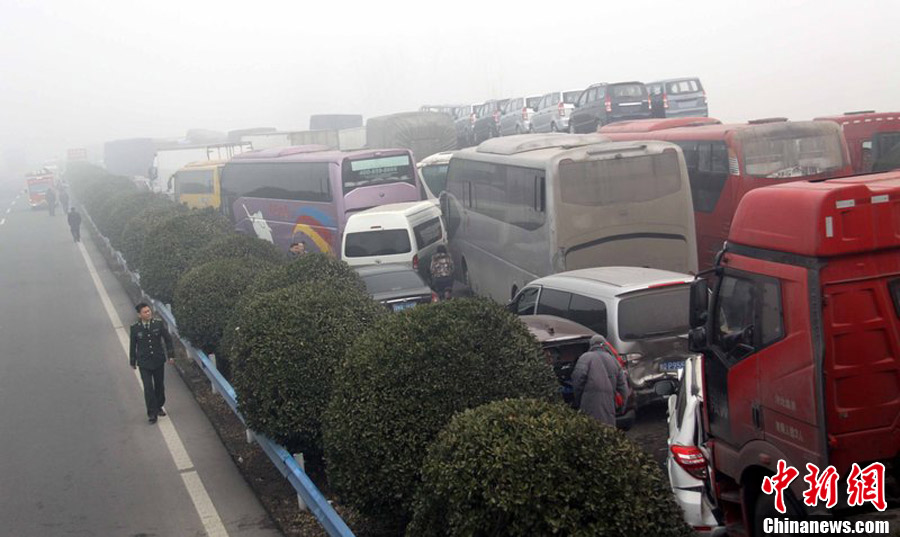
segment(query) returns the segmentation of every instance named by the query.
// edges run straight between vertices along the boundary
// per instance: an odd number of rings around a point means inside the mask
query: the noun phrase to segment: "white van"
[[[342,240],[342,259],[352,266],[394,263],[407,265],[427,276],[431,258],[438,246],[445,243],[445,233],[439,208],[429,201],[421,201],[385,205],[352,214],[347,220]]]

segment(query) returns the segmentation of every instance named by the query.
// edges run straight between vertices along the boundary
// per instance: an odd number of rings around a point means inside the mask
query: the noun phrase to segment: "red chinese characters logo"
[[[848,503],[851,506],[857,506],[862,505],[866,502],[870,502],[880,511],[886,510],[886,503],[884,495],[884,478],[885,468],[882,463],[874,463],[861,470],[858,464],[853,463],[848,480],[848,492],[849,496]]]
[[[765,478],[762,484],[762,491],[767,494],[775,494],[775,508],[783,515],[786,511],[784,500],[784,491],[799,474],[799,471],[795,468],[788,466],[784,460],[778,460],[777,471],[775,476]]]
[[[882,463],[874,463],[862,469],[854,462],[848,480],[848,505],[853,506],[860,506],[869,501],[881,512],[887,508],[884,491],[884,480],[885,468]],[[804,504],[811,507],[817,506],[819,501],[823,501],[828,509],[837,505],[839,474],[833,466],[829,466],[822,472],[815,464],[807,463],[807,473],[803,480],[807,483],[807,488],[803,495]],[[780,513],[786,513],[784,492],[799,475],[799,471],[782,460],[778,460],[776,475],[763,479],[762,490],[765,494],[775,495],[775,508]]]

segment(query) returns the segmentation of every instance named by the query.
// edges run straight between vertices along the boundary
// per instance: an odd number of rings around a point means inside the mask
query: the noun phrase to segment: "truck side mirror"
[[[691,284],[689,312],[689,323],[691,328],[699,328],[705,326],[708,318],[709,296],[709,288],[706,279],[695,279]]]

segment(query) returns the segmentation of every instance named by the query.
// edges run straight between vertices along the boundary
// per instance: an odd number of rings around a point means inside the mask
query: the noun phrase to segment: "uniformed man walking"
[[[165,362],[174,363],[174,352],[173,341],[167,329],[161,320],[152,318],[152,310],[148,304],[142,302],[134,306],[139,315],[140,319],[130,327],[130,333],[129,358],[131,367],[135,369],[139,367],[144,390],[144,395],[149,423],[157,423],[157,417],[166,415],[163,406],[165,402],[165,391],[164,382]]]

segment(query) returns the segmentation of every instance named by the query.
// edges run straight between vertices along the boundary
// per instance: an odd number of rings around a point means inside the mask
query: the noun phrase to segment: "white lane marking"
[[[197,472],[193,470],[194,466],[179,436],[170,417],[158,422],[159,427],[173,460],[182,476],[186,489],[190,496],[208,537],[228,537],[228,534]],[[91,277],[101,299],[103,305],[126,355],[129,348],[129,338],[121,320],[114,308],[106,290],[83,244],[78,242],[78,248],[84,259]],[[140,386],[140,373],[135,369],[135,375]]]

